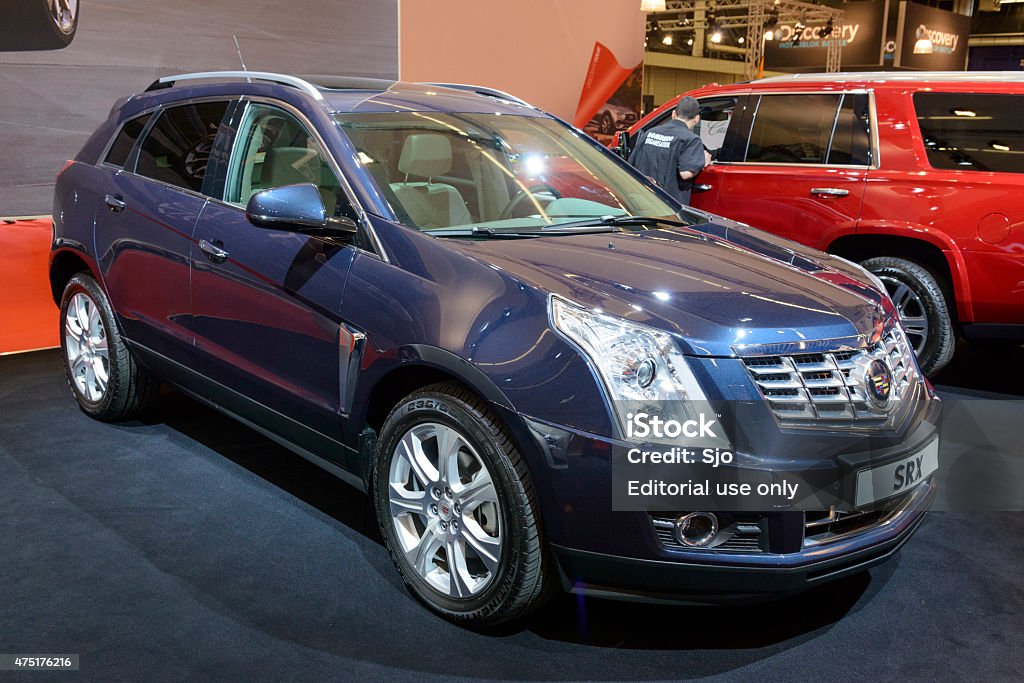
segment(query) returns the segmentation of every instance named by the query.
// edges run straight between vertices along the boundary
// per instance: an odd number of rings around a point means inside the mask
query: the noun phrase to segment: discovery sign
[[[769,70],[823,70],[826,64],[829,42],[838,41],[842,46],[842,67],[879,66],[882,62],[883,48],[888,2],[859,1],[837,5],[844,10],[843,26],[833,26],[830,33],[826,23],[802,24],[790,21],[778,24],[773,31],[773,39],[765,42],[765,68]]]
[[[900,3],[898,30],[894,51],[894,66],[899,69],[947,71],[959,71],[965,68],[970,27],[970,17],[911,2],[904,1]]]

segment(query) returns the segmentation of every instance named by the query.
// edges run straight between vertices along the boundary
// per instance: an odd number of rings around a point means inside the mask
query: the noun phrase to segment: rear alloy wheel
[[[105,396],[109,382],[109,350],[105,328],[100,318],[98,307],[86,292],[76,292],[71,297],[66,314],[65,325],[65,346],[69,371],[69,377],[73,387],[86,401],[93,403],[99,402]]]
[[[936,373],[949,363],[955,352],[956,335],[947,300],[948,285],[926,267],[913,261],[892,257],[877,257],[865,261],[860,264],[881,280],[894,304],[923,372],[928,375]]]
[[[455,384],[432,385],[404,399],[387,419],[382,430],[374,473],[374,498],[382,535],[393,559],[413,593],[434,610],[452,620],[484,625],[511,620],[540,604],[546,577],[535,496],[524,463],[497,419],[477,397]]]
[[[81,409],[94,418],[109,421],[133,418],[140,414],[152,404],[159,390],[159,382],[136,362],[120,335],[106,296],[93,278],[80,272],[71,279],[65,289],[60,310],[61,330],[61,347],[67,378]]]

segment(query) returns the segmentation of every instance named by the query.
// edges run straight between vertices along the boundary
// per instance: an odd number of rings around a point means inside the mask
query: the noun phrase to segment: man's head
[[[696,99],[689,96],[680,98],[674,110],[673,117],[681,120],[691,128],[699,121],[700,105]]]

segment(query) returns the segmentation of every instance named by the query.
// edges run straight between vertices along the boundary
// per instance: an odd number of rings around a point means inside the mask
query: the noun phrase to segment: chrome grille
[[[759,355],[742,358],[751,377],[778,420],[784,424],[811,424],[821,422],[883,423],[892,411],[876,408],[868,399],[860,364],[875,359],[885,359],[891,371],[892,406],[907,397],[917,380],[911,348],[901,327],[895,325],[876,344],[858,349],[841,349],[819,353],[801,353],[782,355]]]
[[[840,512],[833,508],[827,511],[805,511],[805,533],[803,547],[808,548],[839,541],[892,522],[903,513],[921,496],[927,496],[930,487],[926,484],[917,487],[909,492],[888,500],[871,509]]]

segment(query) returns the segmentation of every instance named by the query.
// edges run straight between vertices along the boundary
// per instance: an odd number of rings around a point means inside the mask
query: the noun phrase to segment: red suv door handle
[[[691,187],[694,192],[705,192],[711,190],[712,186],[709,184],[696,184]]]
[[[813,188],[809,191],[812,195],[826,197],[841,197],[846,196],[850,193],[848,190],[839,188],[829,188]]]

